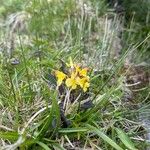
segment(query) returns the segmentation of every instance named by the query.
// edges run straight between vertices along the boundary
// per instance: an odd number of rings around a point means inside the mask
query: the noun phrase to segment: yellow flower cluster
[[[78,65],[73,63],[72,59],[70,57],[70,63],[66,65],[71,69],[69,69],[69,73],[67,74],[66,74],[62,72],[57,70],[55,71],[55,75],[57,79],[57,85],[60,86],[63,82],[64,81],[66,86],[71,89],[75,89],[79,87],[81,87],[82,88],[84,92],[86,92],[90,85],[89,80],[89,76],[87,75],[88,69],[89,68],[80,68],[82,67]]]

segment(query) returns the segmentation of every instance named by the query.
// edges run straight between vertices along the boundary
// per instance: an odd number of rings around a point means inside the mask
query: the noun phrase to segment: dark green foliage
[[[125,25],[127,28],[127,30],[124,35],[125,35],[124,41],[124,45],[125,43],[127,48],[128,47],[132,44],[135,43],[139,43],[143,41],[150,33],[150,1],[148,0],[124,0],[122,4],[125,10],[125,19],[126,17]],[[149,63],[150,52],[150,47],[149,38],[148,41],[143,43],[138,49],[136,52],[136,55],[139,55],[139,58],[137,59],[133,56],[134,61],[140,62],[141,61],[146,61]],[[144,52],[143,50],[144,48]]]
[[[22,10],[24,6],[25,6],[27,1],[25,0],[12,0],[14,1],[10,0],[5,1],[7,0],[1,0],[0,3],[0,17],[4,17],[5,18],[12,13],[14,13]]]
[[[59,35],[60,37],[61,32],[64,22],[71,13],[73,13],[75,6],[75,2],[73,1],[63,0],[65,1],[58,0],[54,1],[56,0],[49,1],[45,0],[40,1],[36,0],[32,0],[28,6],[27,9],[27,13],[28,11],[31,16],[31,19],[30,30],[35,36],[37,35],[45,39],[50,40],[48,41],[55,40]]]
[[[150,1],[148,0],[124,0],[123,3],[123,7],[125,8],[126,18],[129,22],[131,20],[134,15],[134,17],[136,22],[138,22],[143,25],[147,24],[145,23],[150,23],[150,18],[148,16],[150,12]]]

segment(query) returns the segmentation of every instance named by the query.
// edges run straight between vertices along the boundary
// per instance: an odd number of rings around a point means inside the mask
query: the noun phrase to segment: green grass
[[[27,29],[21,31],[15,25],[16,31],[10,27],[9,31],[5,27],[1,27],[1,40],[3,43],[2,47],[5,52],[1,52],[0,59],[0,138],[1,150],[15,150],[18,146],[21,150],[42,149],[48,150],[53,149],[59,150],[80,148],[78,149],[121,150],[127,149],[134,150],[145,150],[148,144],[144,136],[145,128],[138,119],[140,112],[144,112],[145,107],[148,103],[148,86],[144,85],[145,89],[137,94],[133,93],[134,95],[131,100],[127,98],[132,91],[127,85],[127,81],[131,66],[126,69],[124,64],[131,53],[136,55],[139,62],[140,57],[136,52],[137,48],[141,48],[141,51],[144,52],[144,43],[148,43],[149,35],[137,42],[132,42],[132,36],[129,36],[129,32],[124,32],[122,40],[126,40],[121,48],[121,54],[118,55],[119,48],[113,45],[122,45],[117,39],[123,18],[114,13],[109,11],[105,1],[86,1],[84,6],[74,1],[51,1],[46,0],[40,1],[34,0],[22,8],[22,4],[18,3],[22,11],[26,11],[26,19],[28,24]],[[74,62],[79,63],[86,67],[90,68],[89,76],[90,76],[90,89],[85,93],[81,90],[75,90],[69,93],[67,88],[63,87],[63,92],[56,86],[56,80],[53,74],[54,70],[66,70],[65,62],[66,64],[70,56],[73,58]],[[6,52],[7,46],[3,37],[8,32],[11,32],[6,35],[12,35],[15,44],[11,59]],[[64,96],[67,100],[66,109],[62,111],[60,107]],[[83,105],[86,101],[91,102],[87,106]],[[14,57],[19,62],[14,65]],[[63,112],[65,116],[63,122],[61,119]],[[130,45],[125,44],[129,41]]]

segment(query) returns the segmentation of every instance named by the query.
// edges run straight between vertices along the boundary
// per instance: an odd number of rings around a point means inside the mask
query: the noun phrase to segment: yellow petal
[[[87,82],[84,84],[83,91],[86,92],[88,87],[90,86],[89,82]]]
[[[66,76],[63,72],[56,70],[55,73],[55,75],[57,79],[57,84],[59,87],[62,83],[62,82],[66,77]]]
[[[72,83],[72,82],[71,78],[67,78],[69,79],[66,79],[66,85],[67,87],[71,87]]]
[[[56,77],[59,79],[59,78],[63,79],[67,76],[62,72],[57,70],[55,72]]]
[[[84,79],[82,77],[82,79],[78,77],[76,80],[77,80],[77,83],[82,89],[84,85]]]
[[[79,65],[75,64],[74,65],[76,74],[78,74],[81,70]]]
[[[76,89],[77,87],[76,80],[72,78],[68,78],[66,81],[66,85],[67,87],[71,87],[71,89]]]
[[[82,69],[80,72],[79,70],[79,75],[81,76],[85,76],[83,77],[87,76],[87,74],[88,68],[86,68]]]
[[[90,86],[89,82],[86,82],[84,86],[85,87],[89,87]]]
[[[71,88],[74,89],[76,89],[77,88],[77,84],[73,84]]]
[[[76,79],[77,77],[77,73],[74,71],[71,72],[71,77],[72,79]]]
[[[85,88],[84,86],[83,91],[86,92],[87,90],[86,86]]]
[[[87,89],[90,85],[88,81],[89,81],[89,78],[86,78],[89,76],[82,78],[77,77],[77,83],[83,90],[85,93],[87,90]]]

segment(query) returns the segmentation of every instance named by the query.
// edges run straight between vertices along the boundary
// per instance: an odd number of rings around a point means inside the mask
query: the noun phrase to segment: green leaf
[[[60,128],[59,133],[69,133],[82,132],[87,132],[89,130],[86,128],[63,128],[65,129],[61,129]]]
[[[101,131],[98,129],[88,124],[87,126],[90,131],[91,129],[91,132],[93,132],[103,139],[103,140],[109,144],[117,150],[123,150],[120,146],[111,139]]]
[[[21,145],[22,147],[26,147],[36,143],[37,141],[34,139],[30,139],[26,138],[26,139]]]
[[[60,145],[57,143],[53,143],[53,146],[55,150],[67,150],[65,149]]]
[[[126,134],[125,132],[118,128],[115,128],[116,132],[117,132],[118,136],[125,146],[131,150],[137,150],[134,145],[134,144]]]
[[[45,143],[38,141],[36,143],[46,150],[51,150]]]
[[[18,132],[4,132],[0,131],[0,138],[9,140],[13,141],[18,139],[19,135]]]
[[[51,132],[51,136],[53,136],[53,133],[54,135],[60,125],[60,111],[57,99],[57,94],[56,92],[52,93],[51,91],[52,106],[52,107],[48,116],[48,117],[43,124],[41,124],[42,127],[37,137],[39,138],[37,139],[42,138],[44,137],[46,132],[49,130]],[[53,126],[53,122],[55,123]]]

